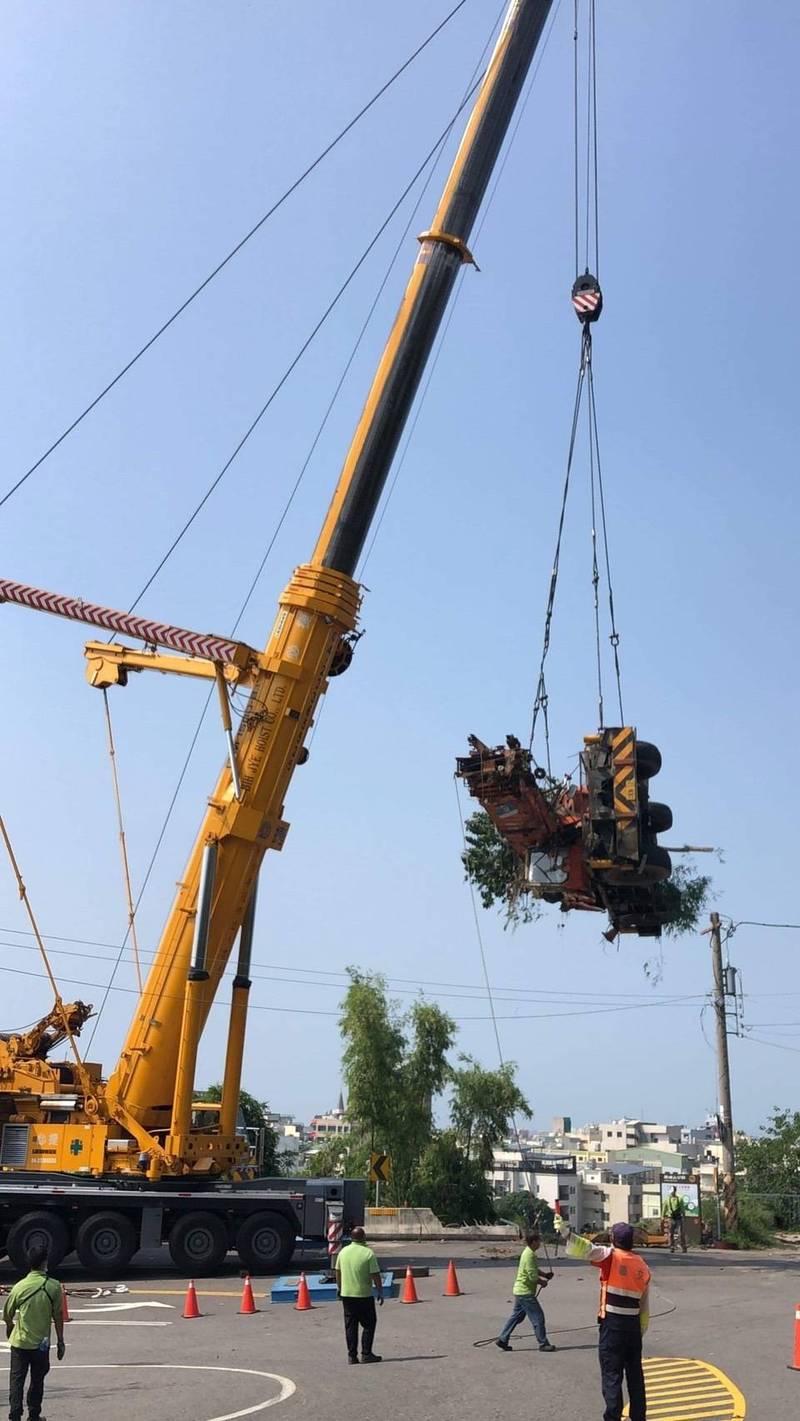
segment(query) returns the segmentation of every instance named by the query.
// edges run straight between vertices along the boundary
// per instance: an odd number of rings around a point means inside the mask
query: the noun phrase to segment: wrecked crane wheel
[[[669,805],[660,802],[650,801],[648,806],[647,817],[647,823],[649,831],[654,834],[665,832],[673,827],[673,814]]]
[[[57,1216],[43,1210],[25,1214],[10,1226],[6,1242],[8,1257],[16,1269],[26,1274],[30,1267],[28,1255],[31,1250],[44,1248],[47,1252],[49,1268],[55,1268],[70,1250],[70,1238],[66,1224]]]
[[[658,747],[651,743],[636,739],[636,774],[639,779],[648,779],[658,774],[662,766],[662,757]]]
[[[228,1250],[227,1231],[222,1221],[213,1213],[198,1212],[186,1214],[178,1218],[170,1231],[168,1243],[170,1255],[176,1266],[184,1273],[201,1275],[214,1272],[223,1261]]]
[[[93,1273],[103,1276],[113,1275],[125,1269],[136,1251],[138,1243],[136,1231],[132,1223],[124,1214],[109,1211],[91,1215],[82,1222],[78,1229],[76,1237],[76,1251],[82,1265]]]

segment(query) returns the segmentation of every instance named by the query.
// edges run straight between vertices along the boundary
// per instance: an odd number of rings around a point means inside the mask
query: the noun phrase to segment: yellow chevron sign
[[[677,1358],[646,1358],[643,1363],[645,1378],[648,1421],[713,1421],[743,1421],[746,1415],[746,1404],[744,1396],[729,1378],[712,1364],[700,1360]],[[626,1406],[624,1416],[629,1418],[629,1410]]]

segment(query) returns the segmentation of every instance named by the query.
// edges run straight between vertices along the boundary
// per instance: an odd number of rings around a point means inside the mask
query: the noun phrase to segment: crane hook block
[[[603,296],[598,280],[587,270],[583,275],[578,277],[573,285],[571,296],[572,303],[579,320],[584,324],[596,321],[600,316],[603,305]]]

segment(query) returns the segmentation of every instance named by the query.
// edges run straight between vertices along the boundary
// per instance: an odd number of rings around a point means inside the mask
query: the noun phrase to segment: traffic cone
[[[450,1297],[463,1295],[460,1288],[454,1263],[451,1258],[448,1267],[446,1286],[444,1292],[444,1297]]]
[[[183,1313],[182,1315],[184,1319],[195,1319],[201,1316],[194,1282],[192,1279],[188,1285],[185,1300]]]
[[[305,1273],[301,1273],[298,1288],[297,1299],[295,1305],[295,1310],[303,1311],[312,1309],[313,1305],[310,1299]]]
[[[62,1319],[63,1323],[72,1322],[69,1312],[67,1293],[66,1289],[62,1287]]]
[[[797,1304],[795,1308],[794,1350],[794,1356],[793,1363],[789,1369],[793,1370],[800,1371],[800,1304]]]
[[[415,1283],[411,1266],[407,1266],[403,1289],[400,1301],[407,1304],[417,1303],[419,1301],[416,1290]]]
[[[256,1307],[252,1289],[251,1280],[249,1275],[245,1275],[239,1313],[242,1314],[255,1314],[258,1310]]]

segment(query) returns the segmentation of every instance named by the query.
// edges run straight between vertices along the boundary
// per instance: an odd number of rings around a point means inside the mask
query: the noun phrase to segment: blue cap
[[[634,1240],[634,1233],[633,1229],[629,1224],[623,1223],[616,1223],[611,1230],[611,1237],[613,1245],[621,1249],[628,1251],[632,1249]]]

